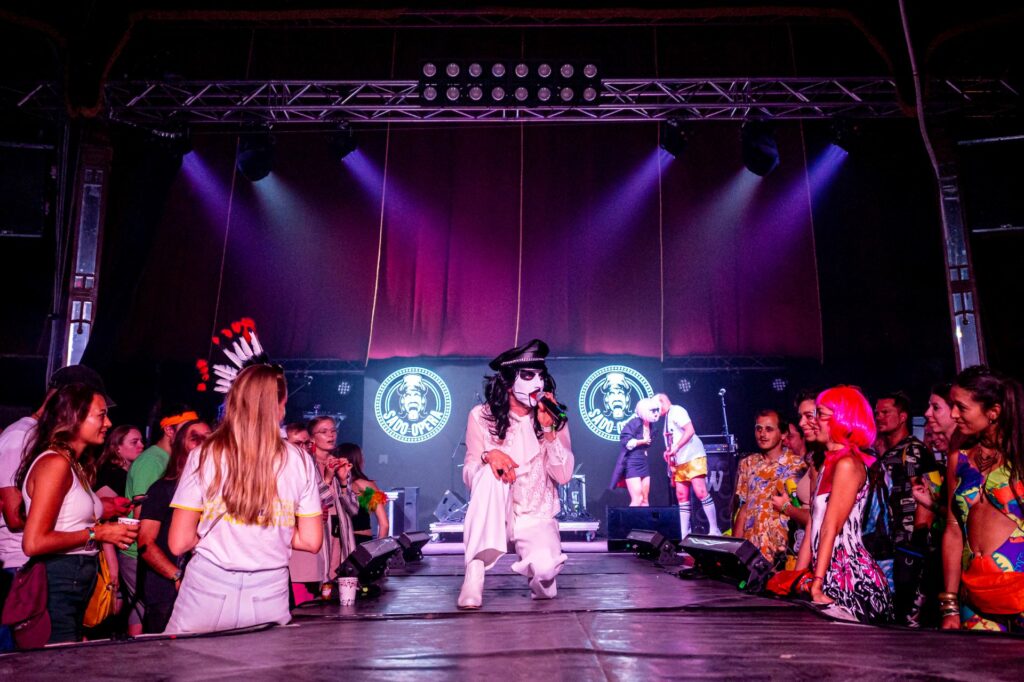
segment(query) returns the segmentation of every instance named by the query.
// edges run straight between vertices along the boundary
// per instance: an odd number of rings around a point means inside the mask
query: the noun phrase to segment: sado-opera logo
[[[587,427],[596,435],[610,441],[618,441],[622,426],[633,417],[636,404],[640,399],[653,396],[654,392],[650,383],[641,373],[632,368],[622,365],[613,365],[600,368],[588,377],[580,390],[579,405],[582,418]]]
[[[426,369],[418,367],[407,367],[394,372],[387,376],[381,384],[375,396],[375,413],[377,421],[385,433],[393,439],[407,443],[419,443],[433,438],[443,429],[451,414],[451,397],[448,387],[438,374]]]

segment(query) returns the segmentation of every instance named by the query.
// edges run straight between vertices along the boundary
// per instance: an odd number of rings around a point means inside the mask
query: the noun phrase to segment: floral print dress
[[[892,623],[894,616],[892,596],[885,575],[863,544],[861,537],[861,518],[867,498],[867,480],[858,492],[853,508],[840,532],[836,536],[830,564],[824,580],[823,592],[839,606],[847,610],[861,623],[878,624]],[[831,479],[834,467],[834,462],[827,462],[819,478],[815,496],[812,502],[812,526],[811,531],[813,566],[818,553],[821,528],[831,490]]]

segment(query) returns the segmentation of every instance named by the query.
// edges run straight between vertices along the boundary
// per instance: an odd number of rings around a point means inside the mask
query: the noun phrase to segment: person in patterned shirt
[[[754,430],[759,452],[750,455],[741,461],[737,479],[736,492],[739,502],[739,510],[734,527],[734,537],[746,539],[756,546],[769,561],[773,561],[777,552],[785,552],[788,534],[788,517],[771,505],[773,496],[785,490],[785,481],[790,478],[795,482],[803,476],[806,466],[802,458],[783,445],[783,437],[789,426],[775,410],[765,409],[757,413]]]

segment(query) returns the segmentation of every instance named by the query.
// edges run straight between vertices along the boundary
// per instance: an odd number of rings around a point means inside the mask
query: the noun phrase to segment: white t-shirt
[[[321,503],[313,459],[300,452],[296,446],[286,443],[286,456],[277,480],[277,499],[273,511],[273,526],[245,525],[227,513],[219,490],[213,497],[206,495],[207,482],[212,480],[214,472],[212,457],[208,459],[203,472],[198,471],[200,448],[194,449],[189,455],[170,507],[202,513],[198,529],[200,539],[195,552],[225,570],[244,571],[266,570],[287,567],[292,550],[291,544],[296,524],[296,517],[318,517],[321,513]]]
[[[671,449],[673,445],[682,438],[684,427],[692,422],[687,412],[681,405],[672,405],[666,415],[664,434],[666,449]],[[702,441],[695,433],[690,440],[675,455],[674,462],[676,466],[685,464],[699,457],[705,457],[706,453]]]
[[[0,488],[17,488],[15,478],[20,465],[25,444],[34,432],[37,422],[34,417],[28,416],[20,419],[6,428],[0,436]],[[27,563],[28,559],[22,549],[22,532],[11,532],[0,513],[0,563],[5,568],[17,568]]]

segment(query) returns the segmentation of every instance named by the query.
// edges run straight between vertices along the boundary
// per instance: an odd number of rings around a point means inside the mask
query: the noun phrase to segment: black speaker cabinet
[[[606,525],[609,540],[617,540],[626,539],[631,530],[643,530],[656,531],[666,538],[680,540],[680,531],[678,507],[607,507],[607,521]]]
[[[772,571],[771,565],[756,547],[746,540],[733,537],[690,534],[680,542],[679,548],[694,558],[696,569],[705,576],[738,584],[740,588],[753,592],[760,592]]]

